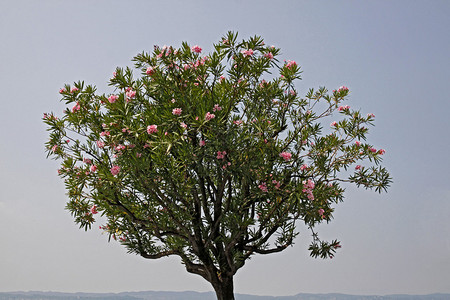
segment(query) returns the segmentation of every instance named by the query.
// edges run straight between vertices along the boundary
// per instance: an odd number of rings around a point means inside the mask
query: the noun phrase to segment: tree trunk
[[[216,294],[217,298],[217,300],[234,300],[234,292],[233,281],[233,277],[223,277],[213,283],[212,284]]]

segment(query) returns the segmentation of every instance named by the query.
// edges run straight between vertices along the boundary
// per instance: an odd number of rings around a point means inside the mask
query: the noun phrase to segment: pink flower
[[[112,95],[108,97],[108,101],[111,103],[113,103],[117,101],[118,97],[117,95]]]
[[[67,91],[63,88],[62,87],[59,91],[60,94],[64,93]]]
[[[147,133],[150,134],[156,133],[158,131],[157,129],[157,125],[149,125],[147,128]]]
[[[370,150],[370,151],[374,153],[378,151],[374,148],[372,147],[368,149]]]
[[[114,165],[110,170],[112,175],[114,175],[114,176],[118,174],[119,174],[121,168],[119,167],[121,166]]]
[[[182,128],[186,129],[188,126],[183,122],[181,122],[180,125]]]
[[[346,105],[344,106],[340,106],[338,109],[338,111],[344,111],[350,109],[350,106]]]
[[[319,215],[322,216],[324,215],[324,208],[323,210],[322,208],[318,210]]]
[[[180,108],[176,108],[172,110],[172,114],[175,115],[179,115],[177,116],[181,115],[182,111],[182,109]]]
[[[79,111],[80,109],[80,105],[78,101],[73,107],[72,110],[73,113]]]
[[[367,116],[369,118],[375,118],[375,115],[372,113],[368,113]]]
[[[294,66],[297,66],[297,63],[294,61],[288,60],[285,66],[286,68],[290,69]]]
[[[135,91],[131,89],[130,89],[126,92],[126,96],[131,99],[135,97],[136,95],[136,91]]]
[[[51,149],[53,153],[55,153],[58,148],[58,145],[54,145],[54,147],[53,145]]]
[[[384,155],[386,151],[384,149],[380,149],[378,152],[378,154],[383,155]]]
[[[304,181],[302,182],[304,186],[304,187],[302,191],[303,192],[307,194],[307,198],[312,201],[313,199],[314,201],[314,195],[312,190],[316,187],[315,186],[314,182],[309,179],[307,180],[309,181]]]
[[[202,48],[197,45],[194,46],[193,47],[192,45],[191,50],[196,53],[200,53],[202,52]]]
[[[276,180],[272,180],[272,182],[275,186],[276,189],[279,189],[281,185],[281,183],[280,182]]]
[[[302,166],[301,164],[300,170],[303,171],[307,169],[308,167],[308,165],[304,164]]]
[[[222,110],[222,108],[217,104],[215,104],[213,108],[213,112]]]
[[[263,192],[268,192],[268,189],[265,182],[262,182],[259,186],[258,184],[258,188]]]
[[[274,56],[273,55],[271,52],[267,52],[269,53],[264,54],[264,58],[265,57],[271,60],[271,58],[272,60]]]
[[[99,140],[95,142],[98,144],[96,145],[100,148],[103,148],[105,145],[105,143]]]
[[[361,143],[360,141],[355,141],[355,143],[358,147],[362,144]]]
[[[96,214],[99,212],[97,210],[97,206],[95,205],[93,205],[90,210],[92,214]]]
[[[150,76],[154,74],[155,72],[155,71],[152,67],[148,67],[146,71],[146,74]]]
[[[332,127],[336,127],[337,126],[337,122],[335,121],[334,121],[329,125]]]
[[[108,131],[104,131],[100,133],[100,136],[110,136],[110,132]]]
[[[361,165],[357,165],[355,168],[355,170],[359,170],[363,167]]]
[[[292,154],[288,152],[283,152],[278,155],[281,157],[286,161],[288,161],[292,158]]]
[[[97,170],[97,166],[96,165],[92,165],[90,168],[91,173],[92,172],[95,172]]]
[[[200,146],[202,147],[206,145],[206,141],[202,140],[200,140],[199,145]]]
[[[337,92],[346,91],[350,90],[347,88],[349,87],[343,86],[342,86],[338,88]]]
[[[75,87],[73,87],[70,92],[73,93],[79,91],[79,89]]]
[[[216,115],[209,113],[211,112],[207,112],[205,116],[205,120],[208,121],[216,117],[214,116]]]
[[[219,151],[217,153],[217,159],[224,159],[225,155],[227,154],[226,151],[221,151],[223,152]]]
[[[306,181],[301,182],[304,184],[307,189],[314,189],[315,187],[315,183],[311,180],[309,179]]]
[[[241,53],[245,56],[252,56],[254,53],[255,52],[251,49],[247,49],[249,50],[242,50]]]
[[[236,120],[232,122],[234,123],[233,124],[237,125],[238,126],[242,125],[243,123],[243,121],[241,120]]]

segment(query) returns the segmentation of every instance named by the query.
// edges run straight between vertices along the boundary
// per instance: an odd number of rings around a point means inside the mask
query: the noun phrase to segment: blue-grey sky
[[[229,30],[238,31],[242,39],[257,34],[263,36],[267,44],[282,47],[282,59],[296,60],[303,68],[303,80],[296,85],[302,95],[311,87],[326,86],[331,90],[345,84],[352,90],[347,105],[376,115],[376,123],[368,139],[377,147],[386,149],[384,164],[395,179],[387,195],[348,187],[345,202],[337,206],[334,221],[318,229],[324,238],[340,238],[343,246],[334,259],[323,261],[310,258],[307,249],[311,237],[304,229],[295,246],[279,254],[255,256],[235,277],[235,292],[264,295],[291,295],[299,292],[369,294],[450,292],[450,188],[448,171],[450,167],[449,100],[448,91],[450,80],[450,1],[273,1],[261,0],[201,1],[197,0],[123,1],[1,0],[0,5],[0,97],[2,112],[0,125],[0,291],[31,290],[106,292],[149,290],[212,290],[201,277],[186,273],[178,258],[148,260],[128,254],[119,244],[107,242],[107,236],[95,229],[86,233],[78,228],[64,209],[66,198],[62,181],[57,176],[58,163],[45,158],[44,146],[47,136],[41,118],[43,113],[51,111],[61,114],[64,107],[59,101],[59,89],[66,83],[82,80],[95,85],[103,92],[108,92],[107,82],[116,66],[131,66],[130,58],[143,50],[151,51],[154,44],[179,46],[182,41],[200,45],[206,52]]]

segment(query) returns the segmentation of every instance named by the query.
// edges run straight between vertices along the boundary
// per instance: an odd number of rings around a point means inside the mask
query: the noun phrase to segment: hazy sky
[[[82,80],[95,85],[103,92],[108,92],[107,82],[116,66],[131,66],[130,58],[143,50],[151,51],[154,45],[180,45],[183,40],[207,50],[229,30],[238,31],[242,39],[256,34],[264,37],[267,44],[281,47],[284,59],[296,60],[303,68],[303,80],[296,85],[302,95],[311,87],[326,86],[331,90],[345,84],[351,91],[348,105],[376,115],[376,125],[368,138],[375,146],[386,149],[385,163],[395,180],[387,195],[348,187],[345,202],[337,206],[335,221],[318,229],[324,238],[341,239],[343,247],[334,259],[323,261],[310,258],[307,249],[311,237],[304,229],[295,246],[279,254],[255,256],[235,277],[235,292],[265,295],[291,295],[299,292],[369,294],[450,292],[450,154],[449,114],[450,52],[450,1],[237,1],[189,1],[185,0],[147,1],[46,1],[0,0],[0,98],[2,110],[0,121],[0,291],[33,290],[111,292],[149,290],[213,290],[201,277],[187,273],[177,258],[149,260],[128,254],[118,243],[107,243],[107,236],[96,229],[86,233],[78,228],[65,208],[66,197],[62,181],[57,176],[58,162],[46,159],[44,148],[47,134],[41,119],[43,113],[53,111],[60,115],[64,107],[59,101],[59,89],[66,83]]]

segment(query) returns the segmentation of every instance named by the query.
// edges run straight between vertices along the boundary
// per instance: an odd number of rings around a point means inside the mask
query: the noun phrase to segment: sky
[[[64,207],[67,199],[63,184],[57,175],[58,162],[46,158],[44,144],[48,138],[46,128],[41,119],[44,112],[52,111],[60,115],[64,107],[58,92],[64,84],[80,80],[97,86],[100,92],[109,92],[107,82],[117,66],[132,66],[131,57],[143,51],[152,51],[154,44],[180,46],[182,41],[199,45],[207,52],[229,30],[238,32],[241,39],[260,34],[268,44],[282,48],[281,59],[294,60],[303,68],[303,80],[295,85],[303,96],[312,87],[326,86],[331,90],[343,85],[348,86],[351,92],[347,104],[366,113],[375,113],[376,119],[368,140],[376,146],[385,149],[384,164],[395,180],[387,193],[359,190],[351,186],[347,188],[345,201],[336,207],[335,220],[318,229],[324,239],[340,239],[343,247],[332,260],[312,259],[307,249],[312,237],[302,228],[295,245],[281,253],[254,257],[235,276],[235,293],[282,296],[300,293],[395,294],[450,293],[450,241],[449,124],[450,102],[447,89],[450,82],[450,1],[325,1],[209,0],[124,1],[0,0],[0,11],[0,164],[0,292],[13,291],[113,292],[155,290],[180,291],[212,291],[210,285],[201,277],[187,273],[177,258],[148,260],[129,254],[117,243],[109,243],[97,228],[87,232],[80,230]]]

